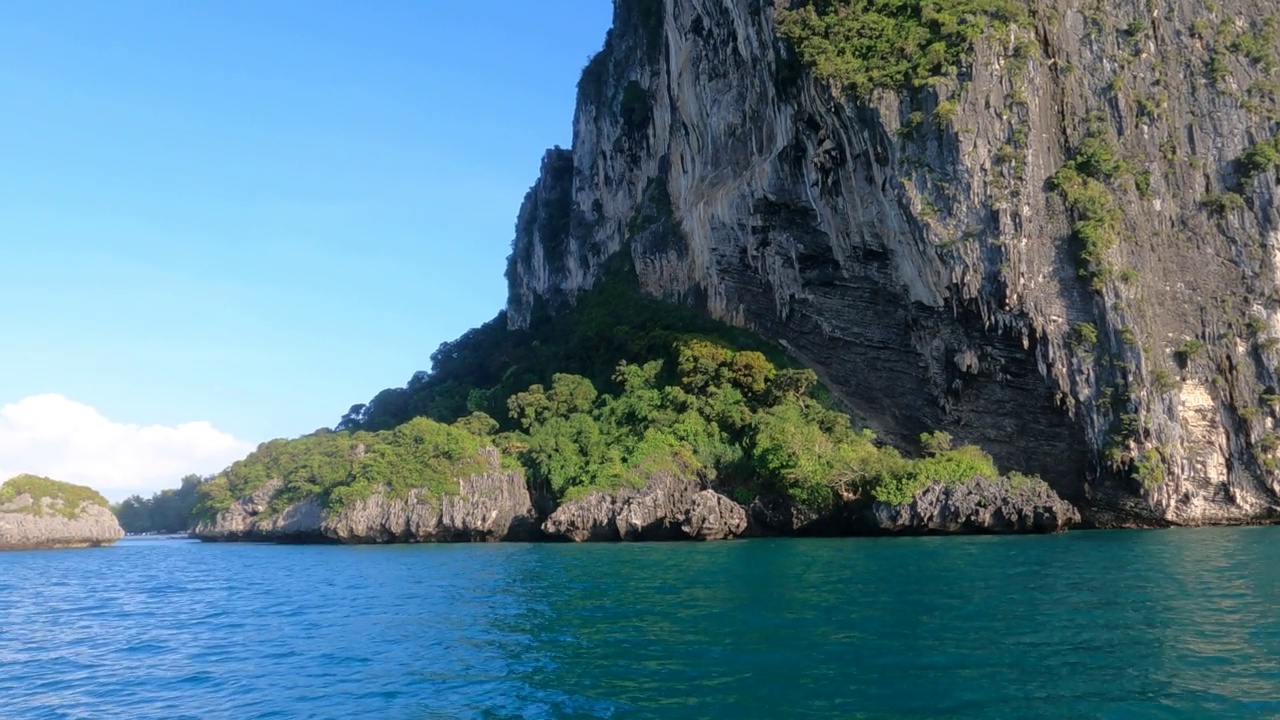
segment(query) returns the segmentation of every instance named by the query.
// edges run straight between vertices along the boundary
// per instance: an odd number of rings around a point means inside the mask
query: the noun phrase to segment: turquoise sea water
[[[5,718],[1039,718],[1202,718],[1280,717],[1280,527],[1148,532],[1071,533],[1054,537],[806,540],[767,540],[713,544],[340,547],[205,545],[184,541],[130,540],[108,550],[0,553],[0,717]]]

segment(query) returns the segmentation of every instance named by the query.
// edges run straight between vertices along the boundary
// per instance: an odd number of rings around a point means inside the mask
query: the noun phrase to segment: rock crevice
[[[1004,469],[1039,474],[1097,525],[1250,522],[1275,518],[1280,510],[1280,404],[1268,399],[1280,395],[1280,215],[1274,168],[1245,176],[1238,158],[1275,135],[1280,112],[1266,63],[1232,50],[1238,37],[1272,37],[1280,2],[1166,0],[1155,13],[1146,0],[1118,0],[1099,12],[1069,0],[1035,0],[1025,26],[980,38],[960,76],[921,88],[853,98],[801,66],[778,33],[774,3],[763,0],[615,0],[615,27],[579,83],[572,150],[553,150],[522,211],[509,271],[508,321],[518,327],[593,288],[618,254],[628,257],[646,294],[702,307],[710,316],[758,332],[813,368],[856,418],[899,447],[913,451],[920,432],[942,429],[993,454]],[[1090,153],[1107,162],[1089,187],[1100,202],[1091,209],[1072,203],[1052,178],[1075,157]],[[1098,208],[1114,210],[1105,244],[1086,258],[1078,228]]]

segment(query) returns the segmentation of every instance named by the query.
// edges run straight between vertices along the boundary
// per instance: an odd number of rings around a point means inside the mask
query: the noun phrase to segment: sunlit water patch
[[[1176,718],[1280,717],[1280,528],[1245,528],[1155,532],[1075,533],[1055,537],[793,540],[639,545],[491,545],[372,547],[209,545],[169,540],[128,540],[109,550],[0,553],[0,718],[775,718],[779,717],[956,718]]]

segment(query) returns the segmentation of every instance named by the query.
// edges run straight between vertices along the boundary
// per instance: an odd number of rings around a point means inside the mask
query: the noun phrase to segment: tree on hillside
[[[191,513],[198,499],[198,489],[206,480],[195,474],[183,477],[178,488],[165,489],[146,499],[137,494],[111,507],[125,532],[132,534],[151,533],[185,533],[190,527]]]

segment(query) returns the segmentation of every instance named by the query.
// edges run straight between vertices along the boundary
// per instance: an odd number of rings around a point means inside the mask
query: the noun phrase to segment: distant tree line
[[[207,480],[197,475],[189,475],[181,479],[180,487],[162,490],[147,498],[136,494],[111,507],[125,532],[132,534],[156,533],[161,534],[173,534],[186,532],[191,524],[193,510],[199,499],[198,489]]]

